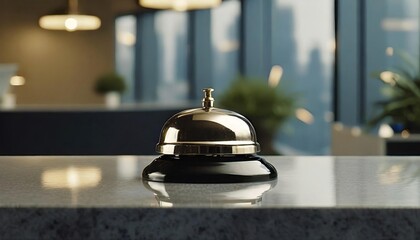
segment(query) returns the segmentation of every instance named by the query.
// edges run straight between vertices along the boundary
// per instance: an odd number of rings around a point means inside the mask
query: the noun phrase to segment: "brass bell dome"
[[[160,139],[156,147],[156,151],[161,154],[178,155],[212,155],[235,154],[254,154],[260,151],[260,147],[257,141],[255,131],[251,123],[243,116],[237,113],[227,110],[216,108],[213,105],[214,100],[212,96],[213,89],[207,88],[203,90],[204,96],[202,103],[202,108],[191,109],[180,112],[169,119],[162,128]]]

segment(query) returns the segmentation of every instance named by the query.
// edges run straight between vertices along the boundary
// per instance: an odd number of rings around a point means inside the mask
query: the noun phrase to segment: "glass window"
[[[280,136],[279,146],[286,153],[328,154],[330,143],[330,125],[332,118],[332,93],[334,54],[334,2],[330,0],[307,1],[303,0],[273,0],[271,8],[271,61],[272,65],[280,65],[283,69],[283,76],[280,84],[290,92],[295,92],[298,100],[299,113],[311,113],[311,117],[307,114],[303,117],[297,114],[297,119],[291,120]]]
[[[406,69],[410,68],[408,63],[403,60],[398,56],[400,53],[407,54],[414,60],[413,64],[418,66],[419,48],[418,16],[419,4],[419,0],[406,0],[396,1],[392,0],[380,1],[369,0],[364,2],[365,16],[364,20],[361,24],[361,28],[366,33],[365,38],[360,42],[359,49],[361,49],[363,58],[360,62],[363,73],[363,85],[362,87],[364,102],[362,109],[361,118],[363,124],[375,115],[378,109],[375,103],[384,98],[384,95],[381,93],[382,83],[372,77],[373,73],[390,69],[402,67]],[[412,74],[417,74],[417,72],[412,72]]]
[[[201,98],[201,88],[211,86],[217,90],[215,94],[222,93],[239,74],[266,79],[273,65],[280,65],[283,69],[283,77],[280,84],[290,92],[296,92],[301,110],[313,120],[292,119],[277,139],[276,145],[280,151],[286,154],[300,153],[311,154],[328,154],[330,137],[331,106],[334,48],[334,0],[307,1],[303,0],[259,0],[249,1],[229,0],[224,2],[218,7],[213,9],[187,12],[159,11],[139,14],[137,18],[136,69],[136,84],[135,97],[141,101],[150,101],[166,104]]]
[[[230,1],[226,1],[219,7],[211,10],[211,40],[213,59],[213,86],[219,93],[224,92],[231,82],[234,79],[238,76],[239,72],[240,38],[240,16],[241,6],[240,1]]]
[[[115,35],[116,37],[116,56],[115,54],[116,62],[116,71],[124,77],[128,86],[126,91],[123,96],[125,102],[133,102],[135,94],[135,55],[136,33],[136,17],[133,15],[125,15],[117,18],[115,23],[116,25],[115,29],[116,29]]]
[[[188,16],[186,12],[166,11],[160,11],[155,14],[155,30],[158,42],[157,47],[157,72],[158,74],[156,79],[157,89],[157,97],[155,101],[165,103],[188,100],[189,95],[188,72]]]
[[[391,0],[378,1],[372,0],[362,1],[338,0],[337,16],[338,22],[337,27],[338,49],[337,66],[336,119],[346,125],[363,125],[381,110],[375,104],[385,98],[381,91],[383,84],[374,77],[374,73],[398,67],[407,68],[407,63],[399,57],[399,53],[405,53],[412,58],[414,65],[418,66],[419,50],[419,0],[403,0],[399,1]],[[417,74],[414,69],[413,74]]]

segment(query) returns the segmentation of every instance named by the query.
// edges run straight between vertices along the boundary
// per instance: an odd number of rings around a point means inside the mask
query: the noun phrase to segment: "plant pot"
[[[257,123],[253,125],[256,131],[257,137],[258,143],[259,141],[261,151],[260,152],[261,155],[277,155],[281,154],[274,148],[274,140],[276,136],[276,131],[270,131],[265,128],[262,127]]]
[[[106,93],[104,97],[105,97],[105,104],[107,108],[117,108],[121,103],[121,97],[120,93],[116,92],[109,92],[107,93]]]

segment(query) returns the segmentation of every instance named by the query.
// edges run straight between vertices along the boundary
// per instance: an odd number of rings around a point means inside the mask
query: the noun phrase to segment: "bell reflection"
[[[190,184],[168,183],[147,181],[143,181],[143,183],[147,189],[151,190],[155,195],[156,199],[161,207],[184,206],[198,206],[202,205],[209,206],[251,207],[260,206],[264,193],[272,189],[276,185],[277,181],[273,181],[235,184]]]

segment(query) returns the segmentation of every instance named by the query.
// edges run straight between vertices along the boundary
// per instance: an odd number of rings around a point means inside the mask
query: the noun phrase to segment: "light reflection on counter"
[[[117,171],[118,177],[122,178],[123,179],[134,179],[138,177],[139,176],[138,161],[138,157],[136,156],[131,156],[127,155],[125,156],[117,156]]]
[[[94,167],[75,167],[71,166],[66,168],[50,169],[43,171],[41,177],[41,183],[44,188],[49,189],[69,189],[71,194],[71,204],[74,205],[78,204],[79,200],[79,190],[86,188],[93,188],[99,185],[102,179],[102,172],[100,168]]]
[[[67,188],[72,189],[83,188],[96,187],[100,182],[102,178],[102,173],[100,168],[94,167],[67,167],[69,168],[51,169],[45,170],[42,174],[41,178],[42,186],[45,188]]]

